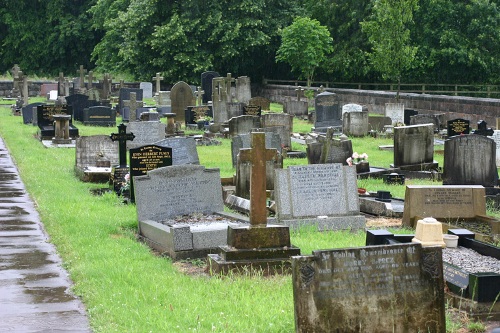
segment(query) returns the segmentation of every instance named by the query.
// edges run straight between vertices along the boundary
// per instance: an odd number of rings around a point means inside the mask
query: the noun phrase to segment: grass
[[[92,196],[90,190],[101,185],[80,182],[74,175],[74,149],[46,149],[34,137],[36,127],[22,124],[22,117],[12,117],[9,107],[3,106],[0,110],[0,133],[17,165],[28,192],[34,200],[45,227],[63,260],[64,264],[75,284],[73,290],[85,303],[94,332],[294,332],[294,316],[291,280],[290,275],[264,278],[258,274],[247,273],[242,276],[217,277],[209,278],[203,275],[186,275],[170,259],[156,255],[146,246],[136,240],[137,222],[135,206],[125,205],[115,195]],[[302,254],[310,254],[313,250],[359,246],[364,246],[365,234],[361,231],[317,232],[313,227],[291,232],[292,243],[301,248]],[[233,176],[230,158],[230,140],[222,139],[222,146],[198,147],[201,164],[210,167],[220,167],[222,176]],[[386,165],[391,153],[378,151],[378,145],[388,141],[353,139],[353,147],[359,152],[368,152],[371,164]],[[109,128],[85,126],[76,122],[81,135],[108,134],[116,131],[116,127]],[[360,185],[370,190],[383,189],[383,185],[379,179],[360,180]],[[391,186],[390,191],[398,197],[404,197],[404,186]],[[295,163],[306,164],[306,159],[285,159],[285,166]],[[396,232],[412,232],[400,230]]]

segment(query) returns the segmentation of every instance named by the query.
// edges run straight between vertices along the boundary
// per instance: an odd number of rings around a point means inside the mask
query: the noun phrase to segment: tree
[[[315,70],[325,59],[327,54],[333,51],[332,44],[333,41],[327,28],[321,25],[319,21],[305,17],[300,17],[295,19],[291,25],[283,29],[281,33],[282,42],[276,54],[276,62],[287,62],[291,67],[292,71],[298,73],[299,77],[307,79],[307,86],[310,86]]]
[[[418,0],[375,0],[372,13],[370,19],[361,23],[363,32],[367,34],[372,47],[373,52],[369,54],[372,65],[377,71],[381,72],[384,79],[397,80],[398,86],[396,99],[399,100],[400,85],[403,72],[411,68],[418,48],[410,45],[410,29],[408,28],[413,22],[413,12],[418,9]]]

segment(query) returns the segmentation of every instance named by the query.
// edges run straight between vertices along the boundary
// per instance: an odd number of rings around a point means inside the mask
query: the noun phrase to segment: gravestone
[[[496,166],[499,167],[500,167],[500,130],[495,130],[493,133],[493,134],[494,135],[487,137],[495,141],[496,147]]]
[[[248,104],[248,103],[251,98],[251,86],[250,77],[244,76],[240,76],[235,80],[236,82],[236,97],[237,101],[241,103]]]
[[[301,166],[290,166],[286,169],[276,170],[275,175],[275,197],[277,209],[277,220],[281,223],[297,229],[302,225],[316,225],[319,230],[358,229],[365,227],[365,218],[360,214],[358,193],[356,168],[351,167],[340,164],[316,164]]]
[[[434,150],[434,125],[431,124],[419,125],[396,127],[394,129],[394,166],[397,167],[414,168],[418,171],[425,169],[438,167],[436,166],[433,160]]]
[[[493,134],[493,130],[492,129],[487,127],[487,123],[483,120],[482,120],[477,123],[478,128],[472,132],[474,134],[486,136],[490,136]]]
[[[40,105],[44,105],[46,103],[37,102],[35,103],[31,103],[23,106],[22,109],[23,123],[25,124],[29,124],[33,123],[33,115],[37,115],[36,111],[38,106]]]
[[[346,138],[337,139],[333,137],[333,128],[329,128],[325,136],[318,136],[317,141],[309,143],[308,142],[306,150],[309,164],[342,163],[340,164],[347,165],[346,160],[351,157],[353,153],[352,142]]]
[[[423,247],[419,244],[402,244],[313,251],[312,256],[298,256],[292,258],[292,275],[295,315],[295,332],[340,332],[344,333],[365,332],[446,332],[445,308],[442,251],[440,247]]]
[[[419,114],[410,117],[410,125],[418,125],[429,124],[429,123],[434,125],[434,132],[439,132],[440,127],[440,123],[439,116],[430,114]]]
[[[155,96],[159,95],[159,94],[161,90],[161,80],[165,79],[162,77],[160,72],[157,72],[155,77],[152,78],[152,80],[154,80],[156,84],[155,95]]]
[[[231,145],[232,159],[232,164],[235,168],[237,164],[237,156],[239,153],[240,149],[246,149],[251,147],[251,140],[250,133],[245,134],[240,134],[232,137]],[[276,149],[280,155],[282,153],[282,149],[280,136],[276,133],[270,132],[265,132],[265,147],[269,149]]]
[[[460,219],[471,219],[477,217],[486,217],[486,206],[485,191],[484,187],[476,185],[463,185],[459,186],[453,185],[434,186],[418,185],[406,185],[405,200],[402,225],[409,227],[414,228],[418,219],[431,216],[436,219],[442,222],[454,222]]]
[[[131,142],[127,142],[127,149],[135,148],[146,145],[153,144],[153,143],[164,139],[166,134],[166,124],[156,121],[145,121],[143,122],[131,122],[127,128],[128,132],[134,133],[135,139]]]
[[[74,94],[65,97],[67,105],[72,107],[73,113],[73,119],[76,121],[83,121],[83,115],[84,109],[93,106],[97,106],[101,104],[94,100],[89,100],[89,96],[82,94]]]
[[[119,153],[119,160],[118,165],[112,165],[110,180],[109,184],[111,188],[115,193],[120,194],[122,188],[126,182],[125,176],[129,173],[129,167],[127,164],[127,141],[131,141],[134,140],[135,136],[133,133],[126,133],[127,128],[125,124],[121,123],[123,124],[118,125],[118,133],[111,133],[110,138],[113,142],[118,141]]]
[[[159,107],[163,107],[167,106],[171,107],[170,91],[160,91],[155,98],[156,98],[157,108]]]
[[[235,135],[250,133],[254,129],[260,128],[261,124],[260,117],[248,115],[244,115],[242,116],[234,117],[230,119],[228,123],[229,127],[229,135],[232,137],[237,136]]]
[[[317,95],[315,99],[315,131],[326,132],[327,127],[342,127],[342,119],[341,121],[342,114],[336,94],[329,92],[324,92]]]
[[[218,124],[226,122],[231,117],[228,117],[227,106],[228,102],[231,102],[231,95],[227,94],[226,80],[222,77],[218,77],[212,79],[212,102],[214,118],[214,123]],[[230,85],[229,88],[230,91]]]
[[[82,122],[84,125],[101,126],[116,126],[116,112],[112,108],[104,106],[93,106],[83,110],[83,115]]]
[[[59,114],[68,115],[72,115],[72,110],[70,106],[64,105],[38,105],[37,108],[37,126],[39,127],[41,140],[51,139],[55,136],[55,132],[54,121],[53,116]],[[70,118],[69,123],[69,135],[71,138],[75,138],[79,136],[79,132],[77,128],[72,124],[72,120]]]
[[[498,173],[496,165],[496,145],[494,140],[482,135],[462,135],[454,136],[445,141],[444,150],[443,185],[481,185],[485,187],[494,187],[498,185]]]
[[[368,112],[347,112],[343,114],[343,134],[350,136],[358,137],[362,137],[367,135],[369,131],[369,116]]]
[[[244,105],[243,108],[243,115],[254,116],[260,117],[262,111],[260,106],[252,105]]]
[[[293,131],[293,116],[287,114],[279,113],[269,113],[261,116],[261,124],[264,131],[272,131],[279,134],[281,139],[282,145],[284,147],[291,147],[291,134]]]
[[[254,97],[249,100],[248,105],[253,105],[260,106],[262,111],[269,111],[270,109],[270,105],[271,101],[268,99],[263,97],[257,96],[258,97]]]
[[[106,135],[95,135],[93,136],[83,136],[76,139],[76,155],[75,172],[78,178],[84,182],[94,182],[99,183],[104,182],[108,182],[111,174],[111,166],[119,164],[119,151],[118,144],[114,142]]]
[[[470,132],[470,121],[465,119],[457,118],[458,119],[454,119],[447,121],[447,135],[448,137],[465,134],[469,134]]]
[[[128,100],[124,100],[122,101],[123,109],[122,117],[123,121],[135,122],[139,120],[138,114],[138,110],[143,107],[143,101],[137,99],[137,96],[135,92],[130,92],[130,99]]]
[[[392,121],[392,125],[399,125],[404,124],[404,104],[402,103],[386,103],[385,108],[385,115],[386,117],[390,117]]]
[[[208,72],[203,72],[201,75],[201,86],[203,91],[204,91],[202,99],[203,103],[203,104],[207,104],[212,98],[212,79],[220,76],[219,73],[212,71],[206,71]]]
[[[230,119],[233,117],[237,117],[243,115],[244,113],[244,108],[245,104],[238,102],[227,102],[226,105],[227,118]]]
[[[283,112],[290,115],[298,117],[303,117],[308,115],[308,108],[309,106],[307,101],[303,100],[296,100],[288,99],[283,102]]]
[[[373,131],[381,132],[384,130],[385,126],[393,124],[392,123],[392,121],[390,117],[370,116],[368,121],[369,123],[369,129]]]
[[[185,115],[185,124],[196,124],[199,119],[206,119],[206,117],[211,117],[213,120],[213,115],[212,106],[208,105],[204,105],[200,106],[189,106],[186,108]]]
[[[172,165],[181,165],[190,164],[199,165],[199,159],[195,140],[191,137],[170,137],[154,143],[156,145],[164,147],[168,147],[172,148]]]
[[[119,102],[117,106],[118,113],[123,116],[123,109],[125,108],[124,101],[130,100],[130,93],[133,92],[136,94],[136,101],[142,101],[143,99],[143,91],[142,89],[134,88],[121,88],[119,92]],[[128,121],[128,116],[127,119]]]
[[[346,104],[342,106],[342,120],[343,118],[345,113],[348,112],[362,112],[363,110],[363,109],[362,105],[352,103],[350,104]]]
[[[149,171],[163,167],[170,166],[172,165],[172,148],[155,145],[147,145],[129,149],[130,159],[130,187],[131,201],[135,202],[134,185],[134,178],[137,176],[143,176]]]
[[[189,106],[197,105],[194,97],[193,92],[188,84],[182,81],[175,83],[170,92],[171,104],[172,107],[171,112],[176,114],[176,121],[180,123],[185,123],[185,109]]]
[[[153,84],[150,82],[140,82],[139,87],[139,88],[143,90],[143,98],[152,98],[153,96]]]
[[[412,125],[411,122],[411,117],[414,116],[418,115],[419,113],[418,111],[411,109],[406,109],[405,107],[404,112],[404,124],[407,125]],[[432,123],[432,122],[433,121],[429,122]],[[439,117],[438,120],[439,122]]]

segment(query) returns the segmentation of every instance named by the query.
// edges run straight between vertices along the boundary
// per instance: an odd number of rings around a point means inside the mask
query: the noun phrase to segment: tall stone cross
[[[139,107],[143,107],[143,101],[137,101],[135,92],[130,92],[130,100],[124,100],[123,103],[124,106],[129,107],[129,122],[137,121],[137,117],[136,112]]]
[[[103,79],[103,97],[104,99],[108,99],[111,92],[112,81],[112,77],[109,73],[105,73]]]
[[[21,95],[23,99],[23,105],[28,105],[29,98],[28,79],[27,75],[23,75],[19,78],[22,80],[22,86]],[[20,73],[22,73],[21,71]]]
[[[85,92],[85,73],[87,73],[87,70],[83,68],[83,65],[80,65],[79,73],[80,91],[81,92]]]
[[[231,77],[231,73],[227,73],[227,76],[223,78],[226,86],[226,94],[227,100],[228,102],[232,102],[231,88],[231,84],[236,81],[235,80],[235,79]]]
[[[161,87],[160,82],[165,78],[163,77],[162,77],[160,72],[157,72],[155,77],[151,78],[156,81],[156,90],[155,94],[158,95],[161,90]]]
[[[19,64],[15,64],[11,70],[11,72],[13,79],[15,79],[19,78],[19,74],[20,68],[18,65]]]
[[[302,92],[305,90],[300,86],[296,89],[295,89],[297,96],[297,100],[300,101],[302,96]]]
[[[201,106],[203,103],[203,94],[206,92],[199,86],[198,85],[196,92],[195,90],[196,101],[196,105]]]
[[[64,72],[59,72],[58,83],[58,95],[60,96],[64,96],[65,91],[64,90],[64,83],[65,79],[63,73]]]
[[[118,133],[113,133],[110,135],[110,139],[114,142],[114,141],[118,141],[119,145],[119,165],[122,166],[126,166],[127,164],[126,159],[127,155],[126,146],[126,141],[133,141],[134,137],[136,136],[132,133],[126,133],[126,125],[122,123],[118,127]]]
[[[267,227],[266,188],[266,162],[275,159],[277,154],[277,149],[266,149],[265,144],[265,132],[251,132],[251,148],[240,149],[239,156],[241,162],[249,162],[251,165],[250,188],[250,221],[251,227]]]

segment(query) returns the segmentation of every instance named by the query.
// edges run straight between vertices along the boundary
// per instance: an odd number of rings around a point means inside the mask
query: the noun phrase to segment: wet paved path
[[[61,266],[61,260],[57,254],[53,245],[49,243],[33,203],[26,192],[17,170],[1,138],[0,139],[0,332],[91,332],[82,302],[68,291],[72,281],[67,278],[67,273]]]

